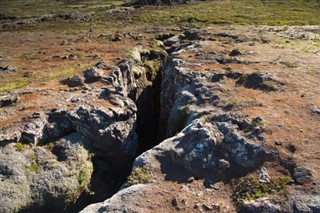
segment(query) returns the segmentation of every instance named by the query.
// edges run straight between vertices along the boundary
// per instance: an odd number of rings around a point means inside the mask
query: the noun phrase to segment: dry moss
[[[129,185],[142,184],[150,183],[152,179],[152,175],[150,170],[148,168],[144,167],[138,167],[133,170],[131,174],[128,178],[127,183],[128,181]]]
[[[270,180],[270,183],[263,183],[259,182],[258,178],[254,176],[250,175],[248,175],[237,180],[233,185],[234,196],[237,201],[243,201],[252,200],[263,197],[267,196],[267,195],[279,193],[285,190],[286,186],[291,180],[291,178],[287,176],[275,177]]]
[[[24,150],[28,148],[28,145],[20,142],[17,142],[15,145],[17,149],[19,152],[23,152]]]

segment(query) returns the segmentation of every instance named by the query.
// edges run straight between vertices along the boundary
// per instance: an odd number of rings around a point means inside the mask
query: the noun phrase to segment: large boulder
[[[81,213],[90,213],[97,212],[101,213],[114,212],[142,212],[144,211],[143,207],[140,207],[139,199],[135,199],[135,197],[137,198],[144,197],[146,196],[146,192],[148,188],[141,184],[138,184],[131,187],[122,190],[109,199],[103,202],[95,204],[90,205],[81,211]]]
[[[0,186],[0,212],[16,212],[24,209],[28,210],[33,208],[37,209],[44,208],[62,209],[76,201],[83,191],[87,189],[91,176],[93,170],[93,166],[89,156],[89,152],[83,146],[84,142],[80,135],[74,134],[60,140],[49,146],[40,147],[30,146],[26,144],[18,143],[8,143],[2,146],[0,150],[0,171],[1,177]]]

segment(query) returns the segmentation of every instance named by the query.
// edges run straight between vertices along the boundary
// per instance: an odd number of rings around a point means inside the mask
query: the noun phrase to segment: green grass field
[[[188,23],[197,25],[220,24],[232,24],[277,25],[316,25],[320,24],[320,1],[316,0],[305,1],[299,0],[220,0],[201,3],[189,6],[183,6],[185,5],[167,8],[165,10],[155,13],[155,11],[145,13],[141,16],[137,17],[141,20],[153,22],[168,23]]]
[[[113,6],[118,5],[124,3],[123,1],[119,0],[93,0],[74,1],[68,0],[0,0],[0,14],[11,16],[22,17],[38,17],[50,14],[68,13],[75,12],[84,12],[93,11],[99,9],[107,9]]]
[[[220,0],[200,2],[196,2],[186,5],[179,5],[163,7],[145,7],[124,15],[118,14],[111,16],[105,13],[108,9],[121,5],[125,1],[111,0],[80,1],[36,0],[27,1],[23,0],[1,0],[0,14],[11,15],[18,17],[37,17],[50,14],[68,13],[77,12],[94,12],[97,20],[101,20],[101,17],[105,17],[109,22],[128,25],[140,24],[177,25],[191,25],[200,26],[212,24],[233,24],[266,25],[316,25],[320,24],[320,0]]]

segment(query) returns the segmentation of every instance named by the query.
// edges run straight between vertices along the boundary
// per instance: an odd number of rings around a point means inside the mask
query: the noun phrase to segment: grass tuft
[[[291,178],[287,176],[276,177],[271,179],[269,183],[260,183],[257,177],[250,175],[248,175],[237,180],[233,185],[234,196],[237,201],[247,201],[252,200],[263,197],[273,194],[279,193],[285,190],[286,186],[291,180]]]
[[[27,168],[27,171],[30,172],[35,172],[39,171],[41,167],[39,163],[38,162],[34,162],[31,166]]]
[[[47,79],[49,80],[60,79],[64,78],[71,77],[76,73],[76,69],[74,68],[69,68],[59,71],[49,73]]]
[[[131,174],[128,178],[127,183],[128,181],[129,185],[142,184],[150,183],[152,178],[151,172],[148,168],[144,167],[138,167],[133,170]]]
[[[0,93],[5,92],[6,92],[16,89],[21,88],[27,85],[28,83],[26,79],[25,78],[21,78],[19,79],[18,79],[13,82],[5,83],[2,85],[0,85]]]
[[[28,148],[28,145],[20,142],[16,142],[18,143],[15,143],[15,145],[18,151],[21,152],[22,152]]]

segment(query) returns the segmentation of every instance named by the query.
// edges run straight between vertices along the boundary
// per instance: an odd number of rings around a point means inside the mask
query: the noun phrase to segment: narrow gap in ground
[[[160,103],[161,87],[162,75],[160,70],[159,70],[154,81],[152,82],[152,86],[147,87],[140,96],[137,101],[138,110],[137,115],[137,127],[136,131],[138,136],[139,145],[138,150],[138,155],[156,146],[159,142],[157,138],[159,126],[160,108]]]
[[[153,84],[146,86],[135,102],[137,106],[137,123],[136,132],[139,144],[136,157],[148,150],[159,144],[159,121],[161,110],[161,106],[160,102],[161,98],[162,69],[166,60],[161,59],[161,64],[162,64],[156,72],[156,76],[151,80],[149,75],[147,78]],[[134,159],[125,167],[121,169],[126,172],[120,174],[113,171],[120,168],[110,168],[113,174],[110,173],[106,174],[100,172],[99,168],[94,170],[93,177],[94,181],[91,182],[91,189],[96,193],[93,196],[88,192],[83,193],[76,203],[68,208],[65,212],[70,213],[78,212],[87,206],[93,203],[101,202],[113,196],[127,179],[131,172]],[[111,160],[97,159],[107,157],[99,155],[92,159],[94,164],[99,165],[103,161],[109,162]],[[160,56],[149,55],[147,59],[152,60]],[[96,160],[99,163],[95,163]]]

